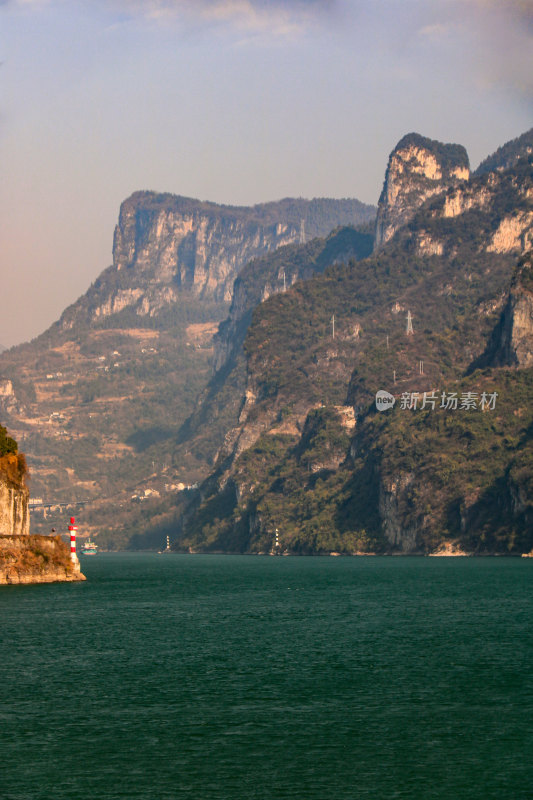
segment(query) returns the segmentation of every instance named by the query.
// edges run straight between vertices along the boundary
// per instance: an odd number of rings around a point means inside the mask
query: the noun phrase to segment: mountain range
[[[204,447],[179,447],[178,434],[211,376],[214,334],[228,312],[230,289],[240,270],[250,261],[278,248],[323,234],[341,225],[365,225],[374,219],[375,209],[356,200],[289,199],[248,208],[223,206],[171,195],[137,192],[122,203],[113,241],[113,262],[78,301],[65,310],[58,322],[32,342],[8,350],[0,355],[0,406],[4,421],[28,456],[33,498],[47,505],[82,503],[85,530],[95,534],[114,526],[124,530],[131,515],[135,516],[142,498],[142,514],[157,497],[170,497],[205,476],[218,445],[211,435]],[[31,529],[40,532],[62,525],[62,518],[34,510]]]
[[[157,546],[168,533],[178,550],[269,553],[277,530],[281,553],[524,553],[533,548],[533,413],[531,409],[533,366],[533,193],[532,172],[533,130],[490,155],[472,174],[465,148],[410,133],[391,152],[377,211],[354,200],[288,200],[242,210],[148,192],[136,193],[122,205],[114,239],[114,262],[52,328],[32,342],[0,355],[0,398],[6,424],[26,451],[33,477],[32,492],[47,501],[82,501],[86,527],[108,547]],[[377,409],[377,393],[389,398],[386,411]],[[37,526],[51,524],[33,515]]]

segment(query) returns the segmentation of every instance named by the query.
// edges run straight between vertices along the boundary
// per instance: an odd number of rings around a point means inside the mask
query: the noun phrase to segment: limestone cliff
[[[162,301],[172,302],[179,287],[188,287],[196,294],[226,301],[231,299],[232,285],[240,266],[259,254],[298,240],[300,229],[286,223],[250,219],[238,209],[218,213],[213,204],[192,204],[183,198],[177,198],[170,201],[164,197],[142,193],[134,195],[122,204],[119,221],[114,234],[113,262],[116,270],[134,270],[138,273],[146,274],[159,285],[158,293]],[[140,297],[132,296],[129,304],[136,305]],[[166,297],[161,296],[161,287],[168,287]],[[111,313],[111,309],[102,307],[100,314]],[[146,311],[140,304],[139,313]]]
[[[59,537],[38,536],[30,535],[29,492],[26,483],[27,473],[25,456],[19,453],[16,441],[8,436],[5,428],[0,425],[0,584],[27,583],[37,583],[61,581],[86,580],[80,572],[79,563],[72,564],[69,548]]]
[[[29,493],[26,483],[26,476],[27,470],[25,456],[19,453],[17,442],[8,433],[7,429],[0,425],[0,535],[27,535],[29,531],[29,514],[28,505]]]
[[[383,188],[379,201],[376,223],[375,248],[378,248],[390,240],[396,231],[410,220],[415,212],[427,199],[449,187],[469,179],[469,164],[467,152],[462,146],[453,144],[443,144],[413,133],[402,138],[390,155]]]
[[[457,251],[457,232],[453,223],[443,225],[441,220],[456,220],[463,228],[463,237],[472,236],[477,229],[478,249],[497,254],[522,254],[531,248],[533,240],[533,188],[531,162],[532,157],[528,156],[508,169],[477,175],[469,181],[450,186],[438,196],[430,200],[414,213],[409,226],[412,238],[416,245],[415,249],[418,255],[454,255]],[[435,235],[438,227],[440,235]]]
[[[130,309],[139,317],[155,317],[173,305],[184,294],[222,304],[231,301],[234,280],[247,262],[284,245],[326,235],[338,225],[353,225],[374,219],[375,209],[356,200],[302,199],[286,200],[249,207],[231,207],[173,195],[150,192],[137,192],[122,203],[113,241],[113,266],[101,275],[85,298],[66,311],[61,320],[62,329],[71,329],[82,318],[91,324]]]
[[[0,535],[28,535],[30,522],[28,505],[29,495],[29,491],[25,485],[17,485],[11,481],[4,475],[0,475]]]
[[[381,478],[379,490],[379,513],[384,535],[391,549],[404,553],[414,553],[422,549],[417,539],[418,525],[410,520],[406,522],[407,511],[412,501],[411,495],[413,487],[416,483],[413,472],[394,476],[392,479]]]

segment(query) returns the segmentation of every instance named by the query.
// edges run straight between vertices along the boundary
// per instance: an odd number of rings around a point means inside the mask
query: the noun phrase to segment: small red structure
[[[76,553],[76,537],[77,527],[75,524],[75,517],[70,517],[70,523],[68,527],[70,534],[70,545],[71,559],[73,563],[77,564],[78,561]]]

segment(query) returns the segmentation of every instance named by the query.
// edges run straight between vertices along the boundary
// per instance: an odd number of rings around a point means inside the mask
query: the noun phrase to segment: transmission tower
[[[410,311],[409,309],[407,317],[407,321],[406,334],[409,335],[413,335],[414,333],[412,321],[412,316]]]
[[[305,244],[306,240],[305,233],[305,220],[301,218],[300,227],[299,244]]]

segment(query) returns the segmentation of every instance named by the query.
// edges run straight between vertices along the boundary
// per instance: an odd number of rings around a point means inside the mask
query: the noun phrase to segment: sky
[[[0,344],[8,347],[35,337],[59,317],[112,261],[113,232],[121,202],[135,190],[163,191],[222,203],[246,205],[289,197],[353,197],[376,204],[390,151],[404,134],[415,131],[431,138],[464,144],[474,168],[489,152],[533,126],[533,0],[0,0],[0,250],[3,303],[0,319]]]

